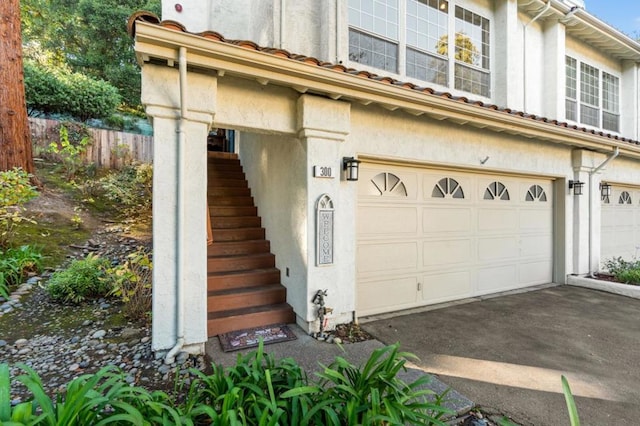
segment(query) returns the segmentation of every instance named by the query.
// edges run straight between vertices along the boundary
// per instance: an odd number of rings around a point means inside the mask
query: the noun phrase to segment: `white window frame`
[[[447,31],[449,46],[446,56],[426,51],[407,43],[407,16],[408,0],[397,0],[398,20],[398,31],[396,39],[389,38],[384,34],[378,34],[368,29],[351,23],[349,17],[352,12],[350,6],[356,3],[360,4],[360,0],[347,0],[345,18],[344,22],[346,47],[346,65],[355,68],[378,74],[388,75],[404,81],[408,81],[420,85],[428,85],[440,87],[447,91],[457,94],[470,95],[485,100],[491,100],[494,85],[493,80],[494,74],[492,68],[495,61],[492,59],[494,42],[493,17],[490,10],[479,9],[475,6],[459,0],[448,0]],[[483,93],[476,93],[478,85],[474,84],[473,88],[476,92],[456,89],[456,64],[460,66],[461,62],[455,60],[456,6],[485,20],[488,24],[488,39],[484,46],[477,46],[481,57],[479,65],[464,64],[465,67],[470,68],[472,73],[476,74],[480,72],[486,74],[486,78],[482,82],[486,88]],[[353,58],[349,42],[352,31],[368,35],[397,45],[397,64],[394,71],[382,68],[377,68],[364,62],[359,62]],[[441,59],[447,62],[446,77],[444,83],[420,79],[407,75],[407,57],[409,49]]]
[[[600,129],[614,133],[620,133],[620,123],[621,77],[610,71],[594,65],[590,62],[568,53],[565,57],[565,119],[592,128]],[[591,111],[596,113],[597,124],[586,115]],[[595,79],[597,84],[592,84]],[[569,110],[572,105],[574,110]],[[569,71],[575,71],[575,75]]]

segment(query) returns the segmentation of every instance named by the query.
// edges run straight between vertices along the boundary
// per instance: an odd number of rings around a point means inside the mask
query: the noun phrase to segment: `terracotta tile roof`
[[[635,140],[596,129],[591,129],[568,123],[511,109],[493,104],[486,104],[479,100],[470,99],[464,96],[457,96],[445,91],[439,91],[429,87],[422,87],[409,82],[400,81],[388,76],[382,76],[363,70],[348,68],[341,64],[325,62],[313,57],[291,53],[285,50],[271,47],[263,47],[250,40],[232,40],[224,38],[221,34],[213,31],[207,31],[199,33],[191,33],[179,22],[167,20],[162,21],[155,15],[149,12],[139,11],[130,16],[128,23],[128,31],[131,36],[135,37],[135,22],[140,21],[151,23],[174,30],[199,36],[216,41],[270,54],[276,56],[305,63],[314,66],[330,69],[336,72],[340,72],[377,81],[383,84],[388,84],[424,93],[428,95],[437,96],[450,99],[455,102],[460,102],[528,119],[534,120],[603,137],[609,139],[640,146],[640,141]]]

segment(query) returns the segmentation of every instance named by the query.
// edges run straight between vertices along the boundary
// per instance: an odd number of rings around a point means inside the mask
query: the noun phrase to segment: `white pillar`
[[[206,206],[207,170],[206,140],[215,109],[216,77],[187,73],[187,115],[181,118],[179,77],[177,69],[145,64],[142,70],[142,101],[154,127],[153,234],[154,261],[153,284],[152,347],[156,352],[173,348],[180,334],[177,326],[179,313],[183,314],[184,351],[203,352],[207,336]],[[180,147],[178,131],[181,123],[184,134],[184,145]]]
[[[309,306],[308,313],[302,326],[310,331],[318,328],[317,313],[310,301],[318,290],[328,290],[326,306],[332,308],[333,312],[329,317],[329,327],[352,320],[355,306],[355,206],[357,183],[345,181],[342,175],[342,158],[346,156],[354,156],[358,153],[346,151],[344,141],[350,130],[350,103],[307,95],[299,97],[298,111],[299,136],[306,151],[307,185],[307,302]],[[333,263],[325,265],[317,265],[316,207],[318,200],[323,194],[327,194],[334,203],[333,228]],[[329,166],[332,170],[333,178],[313,177],[313,166]]]

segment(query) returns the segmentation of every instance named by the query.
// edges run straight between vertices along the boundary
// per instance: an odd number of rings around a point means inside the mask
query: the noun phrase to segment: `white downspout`
[[[589,271],[588,276],[592,277],[596,271],[593,271],[592,264],[593,235],[594,231],[593,226],[593,220],[592,216],[593,210],[593,203],[592,205],[594,191],[593,186],[593,175],[595,174],[612,160],[619,155],[619,148],[615,146],[613,154],[597,167],[589,172],[589,197],[588,201],[589,205],[589,240],[588,250],[589,262]]]
[[[187,50],[184,46],[179,48],[179,80],[180,102],[180,119],[177,131],[178,135],[178,160],[177,158],[178,176],[177,207],[178,208],[177,233],[176,298],[176,328],[177,338],[176,343],[172,349],[168,352],[164,360],[165,364],[173,364],[177,353],[181,350],[185,343],[184,334],[184,226],[185,219],[184,198],[184,164],[183,164],[186,139],[186,128],[187,105],[186,101],[187,95]]]
[[[542,15],[548,11],[551,5],[551,0],[547,0],[547,2],[543,9],[531,20],[523,26],[523,46],[522,50],[523,54],[523,112],[527,113],[527,79],[526,46],[526,35],[528,26],[538,20]]]
[[[281,49],[285,49],[285,43],[286,37],[285,39],[286,17],[286,0],[280,0],[280,35],[279,48]]]
[[[335,42],[335,63],[342,63],[340,60],[341,55],[340,48],[341,26],[340,25],[340,0],[336,0],[335,3]]]

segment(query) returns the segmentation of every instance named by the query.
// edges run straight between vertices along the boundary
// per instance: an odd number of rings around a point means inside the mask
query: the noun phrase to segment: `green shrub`
[[[38,111],[48,114],[57,113],[65,113],[84,121],[90,118],[100,118],[109,116],[113,113],[121,102],[121,98],[117,89],[107,82],[65,69],[42,65],[32,61],[25,61],[24,69],[25,73],[25,93],[28,107],[31,112]]]
[[[114,291],[114,281],[112,276],[107,272],[111,265],[107,259],[89,254],[85,259],[79,260],[74,260],[67,269],[55,272],[50,278],[46,290],[50,297],[59,301],[74,303],[79,303],[87,299],[105,297]]]
[[[0,251],[0,293],[3,297],[8,298],[9,288],[16,285],[20,284],[25,277],[30,273],[36,273],[40,271],[42,267],[42,255],[38,250],[30,246],[25,245],[18,248],[10,248],[4,251]]]
[[[136,320],[148,318],[151,310],[152,300],[152,272],[153,266],[150,254],[146,249],[141,248],[127,256],[125,263],[116,266],[106,271],[114,277],[114,289],[112,294],[120,298],[124,303],[123,312],[128,318]]]
[[[30,183],[31,175],[18,168],[0,172],[0,248],[8,247],[15,233],[15,226],[24,221],[34,222],[23,215],[25,210],[23,206],[30,200],[38,195],[37,191]]]
[[[384,425],[393,424],[422,425],[446,425],[439,419],[445,414],[454,414],[441,405],[442,399],[431,392],[418,390],[425,380],[406,384],[397,378],[397,373],[404,368],[404,353],[398,353],[398,344],[375,350],[363,368],[354,367],[339,358],[321,374],[322,380],[310,383],[304,370],[291,358],[277,360],[264,352],[262,342],[257,350],[246,355],[239,355],[235,366],[224,369],[220,366],[214,366],[212,375],[191,369],[194,377],[182,402],[178,402],[161,391],[150,391],[127,384],[122,373],[113,367],[105,367],[97,373],[80,376],[64,386],[65,391],[50,397],[45,393],[41,380],[32,369],[24,365],[18,366],[26,373],[16,378],[33,396],[26,401],[12,407],[9,371],[7,364],[0,364],[0,424],[17,423],[39,425],[90,425],[99,424],[190,425],[199,424],[228,425]],[[178,382],[178,386],[187,386],[186,382]]]
[[[426,376],[408,384],[398,378],[397,374],[405,368],[406,357],[410,354],[398,352],[398,344],[376,349],[363,367],[357,367],[340,357],[318,374],[319,381],[309,381],[306,374],[292,358],[277,360],[263,352],[262,343],[257,350],[244,356],[239,355],[235,366],[225,369],[214,365],[212,375],[194,372],[199,377],[192,382],[185,404],[185,412],[189,413],[192,408],[202,406],[210,407],[214,411],[200,414],[198,421],[216,424],[233,424],[238,422],[249,425],[276,424],[354,425],[358,424],[375,425],[398,424],[429,425],[446,425],[440,420],[444,415],[454,413],[443,406],[441,396],[421,387],[429,380]]]
[[[137,216],[147,212],[151,209],[152,199],[153,171],[153,166],[149,164],[133,164],[111,174],[101,179],[101,184],[107,198],[123,207],[123,213],[128,216]]]
[[[51,142],[49,146],[49,152],[58,155],[62,163],[67,179],[73,179],[85,161],[83,155],[86,151],[86,147],[93,141],[87,136],[83,137],[78,143],[72,143],[69,137],[68,129],[62,124],[59,131],[59,142]]]
[[[640,260],[626,261],[621,257],[610,259],[604,262],[604,267],[614,276],[616,280],[622,283],[637,285],[640,285]]]

